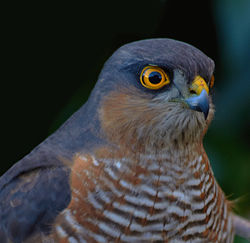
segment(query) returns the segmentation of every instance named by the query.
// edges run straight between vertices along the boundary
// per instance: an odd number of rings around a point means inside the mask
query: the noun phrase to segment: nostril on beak
[[[196,92],[194,90],[190,90],[190,94],[192,95],[196,95]]]

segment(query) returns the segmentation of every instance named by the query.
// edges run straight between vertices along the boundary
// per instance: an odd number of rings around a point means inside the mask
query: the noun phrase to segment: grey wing
[[[69,168],[62,166],[41,166],[24,172],[16,173],[14,178],[4,178],[7,182],[0,187],[0,233],[1,243],[10,241],[17,243],[22,242],[32,235],[39,233],[48,234],[50,230],[50,227],[58,213],[66,207],[70,201],[71,195],[69,181]]]

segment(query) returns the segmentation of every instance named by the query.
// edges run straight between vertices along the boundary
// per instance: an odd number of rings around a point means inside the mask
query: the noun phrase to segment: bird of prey
[[[1,243],[48,242],[74,243],[79,242],[180,242],[222,242],[228,243],[233,242],[235,230],[249,238],[249,223],[233,215],[230,204],[214,177],[209,161],[203,146],[203,138],[213,117],[214,111],[211,94],[211,90],[214,84],[214,62],[202,52],[189,44],[170,39],[148,39],[127,44],[118,49],[106,62],[100,74],[97,82],[87,102],[53,134],[5,173],[0,179],[0,235]]]

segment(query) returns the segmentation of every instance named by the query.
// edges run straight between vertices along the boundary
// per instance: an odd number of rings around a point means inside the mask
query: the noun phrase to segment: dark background
[[[56,129],[75,111],[87,100],[89,94],[95,83],[104,62],[118,47],[126,43],[144,38],[163,37],[173,38],[187,42],[197,47],[216,61],[216,77],[214,101],[216,105],[216,116],[205,139],[205,146],[212,164],[217,180],[231,200],[236,200],[236,211],[250,219],[250,35],[250,0],[189,1],[171,0],[117,1],[89,1],[82,5],[66,4],[61,3],[57,5],[47,4],[16,3],[2,8],[4,14],[1,31],[1,55],[2,59],[1,78],[1,112],[2,130],[1,137],[2,145],[0,174],[4,173],[7,169],[24,156]],[[234,242],[246,242],[238,238]]]

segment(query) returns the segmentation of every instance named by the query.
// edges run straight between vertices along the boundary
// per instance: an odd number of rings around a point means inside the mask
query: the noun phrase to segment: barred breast
[[[148,154],[142,154],[135,158],[118,156],[110,156],[98,155],[98,156],[78,154],[75,158],[71,176],[72,190],[72,199],[69,206],[58,217],[54,226],[53,237],[56,242],[103,242],[168,242],[172,243],[193,242],[222,242],[229,243],[233,241],[232,219],[230,213],[230,206],[214,178],[213,174],[206,156],[198,154],[195,159],[188,162],[185,168],[171,161],[167,154],[161,154],[157,156]]]

